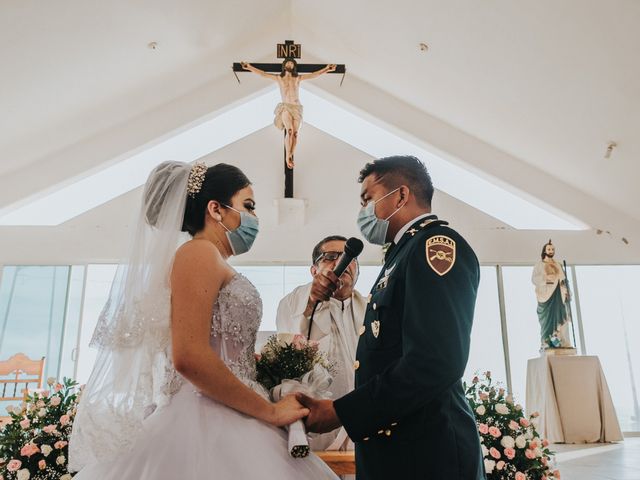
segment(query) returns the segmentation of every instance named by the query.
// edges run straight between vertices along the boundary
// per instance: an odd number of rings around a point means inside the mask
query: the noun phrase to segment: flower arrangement
[[[276,402],[285,396],[297,392],[302,392],[317,398],[328,396],[328,389],[332,381],[333,366],[327,361],[326,357],[319,349],[318,342],[309,341],[301,334],[278,334],[270,337],[256,359],[257,381],[269,391],[271,399]],[[309,444],[302,421],[298,420],[288,427],[289,434],[288,447],[290,455],[295,458],[303,458],[309,455],[310,451]]]
[[[6,408],[12,419],[0,432],[0,480],[70,480],[73,475],[68,472],[68,443],[77,409],[79,396],[76,390],[77,383],[65,378],[61,384],[51,377],[47,382],[48,388],[38,392],[29,393],[20,407],[10,406]]]
[[[539,414],[535,412],[527,418],[521,405],[515,404],[511,395],[506,394],[505,389],[493,384],[489,371],[480,377],[475,376],[470,385],[464,384],[466,397],[475,415],[481,442],[485,469],[488,480],[560,480],[560,471],[553,469],[553,453],[548,449],[549,441],[541,439],[536,429]]]
[[[297,379],[312,370],[317,363],[330,371],[334,370],[323,353],[319,351],[318,342],[308,340],[301,334],[278,334],[269,337],[256,361],[257,381],[269,391],[286,379]]]

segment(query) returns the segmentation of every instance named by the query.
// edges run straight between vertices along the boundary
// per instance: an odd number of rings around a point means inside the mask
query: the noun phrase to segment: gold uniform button
[[[391,430],[388,429],[384,432],[386,436],[390,436],[391,434]]]
[[[354,370],[357,370],[359,368],[360,364],[360,363],[357,359],[354,364]]]
[[[384,433],[384,430],[379,430],[377,433],[380,435]]]
[[[367,441],[368,441],[370,437],[366,437],[362,440]]]
[[[391,426],[395,426],[399,424],[396,422],[394,423],[392,423]]]
[[[366,330],[366,326],[364,325],[362,325],[359,330],[359,334],[360,336],[364,334]]]
[[[374,302],[372,307],[374,311],[375,310],[377,309],[377,304]]]

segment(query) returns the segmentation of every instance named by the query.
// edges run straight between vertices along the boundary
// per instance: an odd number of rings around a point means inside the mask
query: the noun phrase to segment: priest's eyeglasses
[[[326,251],[328,252],[323,252],[314,260],[314,264],[316,264],[322,261],[331,262],[337,260],[343,253],[344,252],[330,251]]]

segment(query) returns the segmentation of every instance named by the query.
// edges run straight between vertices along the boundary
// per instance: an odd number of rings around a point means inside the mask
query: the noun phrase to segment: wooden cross
[[[250,67],[263,73],[280,74],[286,61],[301,58],[302,49],[300,44],[296,44],[291,39],[282,44],[277,44],[276,51],[277,58],[284,59],[283,63],[253,63],[249,64]],[[284,192],[285,198],[294,198],[293,177],[293,154],[290,155],[290,167],[287,159],[287,129],[283,129],[284,133],[285,146],[284,153],[284,165],[285,181]],[[324,64],[300,64],[296,62],[296,69],[297,73],[316,73],[328,66]],[[235,62],[231,68],[240,84],[237,72],[251,72],[252,70],[244,67],[242,62]],[[340,84],[341,86],[346,72],[345,64],[340,64],[333,70],[324,73],[335,73],[343,75]],[[262,75],[268,77],[273,78],[273,75]],[[297,130],[295,134],[297,141]],[[293,152],[293,146],[290,151]]]

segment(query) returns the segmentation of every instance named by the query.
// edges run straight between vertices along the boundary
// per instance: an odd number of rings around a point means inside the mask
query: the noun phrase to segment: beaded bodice
[[[254,382],[256,376],[254,352],[254,347],[262,315],[262,303],[259,293],[252,283],[242,275],[238,273],[219,291],[218,298],[214,306],[211,328],[211,345],[225,363],[238,378],[244,381]]]

